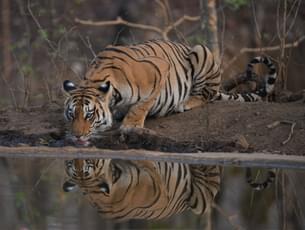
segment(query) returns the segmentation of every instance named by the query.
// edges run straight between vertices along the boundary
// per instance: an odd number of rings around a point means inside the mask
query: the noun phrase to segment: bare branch
[[[165,23],[164,21],[165,26],[166,25],[168,25],[170,20],[168,19],[170,18],[167,6],[166,4],[168,4],[163,0],[155,0],[155,1],[160,7],[161,8]]]
[[[100,21],[84,20],[76,18],[75,17],[75,22],[76,22],[83,25],[96,26],[108,26],[123,25],[134,28],[139,29],[152,31],[162,36],[163,39],[168,40],[168,34],[174,29],[182,24],[183,22],[188,21],[199,21],[200,17],[198,16],[194,16],[184,15],[176,21],[174,23],[167,26],[164,29],[160,29],[160,28],[156,26],[137,23],[133,23],[125,20],[118,16],[116,20],[104,21]]]
[[[39,30],[40,33],[43,33],[45,31],[42,27],[38,20],[33,13],[31,7],[31,2],[29,1],[28,0],[27,9],[34,22]],[[45,36],[43,36],[44,39],[52,50],[55,52],[57,52],[57,48],[53,45],[52,41],[50,40]]]
[[[274,46],[255,48],[242,48],[237,55],[232,58],[231,59],[222,71],[222,73],[234,63],[241,55],[245,53],[258,52],[275,51],[283,49],[281,45],[276,45],[278,46]],[[299,46],[305,39],[305,35],[303,35],[295,41],[291,43],[286,43],[283,48],[287,49],[288,48],[294,48]]]
[[[163,34],[163,31],[159,28],[155,26],[143,24],[135,23],[130,22],[125,20],[118,16],[116,20],[104,21],[100,21],[84,20],[76,18],[75,17],[75,22],[76,22],[83,25],[96,26],[108,26],[123,25],[134,28],[139,29],[145,30],[149,30],[157,33],[161,35]]]
[[[198,21],[200,20],[200,16],[195,16],[183,15],[182,17],[177,20],[172,24],[166,27],[164,31],[164,33],[168,34],[168,33],[176,27],[180,26],[183,22],[188,21],[194,21],[192,22]]]

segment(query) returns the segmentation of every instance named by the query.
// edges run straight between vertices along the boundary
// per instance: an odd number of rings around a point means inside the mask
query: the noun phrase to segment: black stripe
[[[156,51],[150,44],[151,43],[145,43],[146,47],[147,46],[151,49],[155,56],[157,56],[157,52]]]
[[[206,48],[203,46],[202,45],[203,50],[203,54],[204,54],[202,58],[203,58],[203,62],[200,68],[200,71],[196,74],[197,75],[192,78],[195,79],[196,81],[196,79],[203,70],[203,68],[204,68],[206,64],[207,54]],[[198,62],[197,63],[198,65]]]
[[[131,90],[131,99],[134,95],[134,92],[133,85],[129,80],[128,76],[126,76],[126,74],[121,68],[114,66],[112,66],[111,69],[114,69],[120,71],[124,77],[124,78],[126,81],[128,85]]]

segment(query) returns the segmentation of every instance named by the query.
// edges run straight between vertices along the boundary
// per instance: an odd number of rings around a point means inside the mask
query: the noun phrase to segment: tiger
[[[147,116],[163,116],[176,112],[183,112],[204,105],[208,102],[216,100],[230,100],[246,102],[247,101],[259,101],[273,90],[276,77],[276,72],[268,76],[262,89],[253,93],[235,94],[228,94],[220,92],[221,75],[220,68],[211,51],[205,45],[197,45],[193,47],[180,43],[170,41],[154,40],[135,45],[117,46],[108,46],[102,50],[92,62],[83,80],[77,84],[69,80],[63,81],[63,88],[67,95],[64,107],[64,117],[71,122],[71,138],[77,143],[88,146],[90,137],[109,129],[113,126],[113,115],[123,111],[124,117],[120,129],[124,132],[135,130],[144,129],[144,122]],[[250,65],[254,63],[260,59],[255,59]]]
[[[190,165],[181,163],[167,162],[161,162],[145,160],[134,161],[115,159],[74,159],[65,161],[65,170],[69,178],[63,184],[63,191],[68,192],[78,189],[79,187],[85,198],[103,217],[119,221],[124,221],[132,219],[163,219],[182,212],[186,210],[190,210],[197,215],[203,215],[208,208],[210,208],[213,201],[220,188],[221,176],[222,167],[216,166]]]

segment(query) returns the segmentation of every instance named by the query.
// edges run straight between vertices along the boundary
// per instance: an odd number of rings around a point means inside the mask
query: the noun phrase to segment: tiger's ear
[[[110,87],[110,82],[108,81],[106,82],[101,84],[98,88],[98,90],[104,93],[107,93],[109,91]]]
[[[71,91],[76,89],[77,88],[75,84],[72,82],[68,80],[65,80],[63,83],[63,89],[68,93]]]
[[[70,192],[76,189],[77,187],[77,185],[73,182],[70,180],[68,180],[64,182],[63,187],[64,192]]]

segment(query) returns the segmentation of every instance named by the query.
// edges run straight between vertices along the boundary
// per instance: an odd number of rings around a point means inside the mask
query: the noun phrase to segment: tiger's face
[[[84,80],[79,86],[70,81],[66,80],[63,84],[63,88],[68,94],[65,104],[64,115],[66,119],[71,122],[71,140],[77,144],[85,145],[85,146],[89,144],[89,140],[91,136],[97,133],[97,131],[104,131],[112,126],[112,115],[109,108],[109,104],[111,99],[112,87],[109,81],[102,83],[96,83]]]
[[[152,210],[161,210],[168,203],[167,199],[168,195],[165,186],[155,168],[153,162],[143,161],[132,161],[104,159],[94,160],[74,160],[66,162],[66,172],[71,179],[65,182],[63,186],[64,191],[69,192],[78,186],[91,204],[97,208],[99,213],[106,217],[121,220],[132,218],[144,218],[138,216],[136,209],[144,209],[148,207]]]

